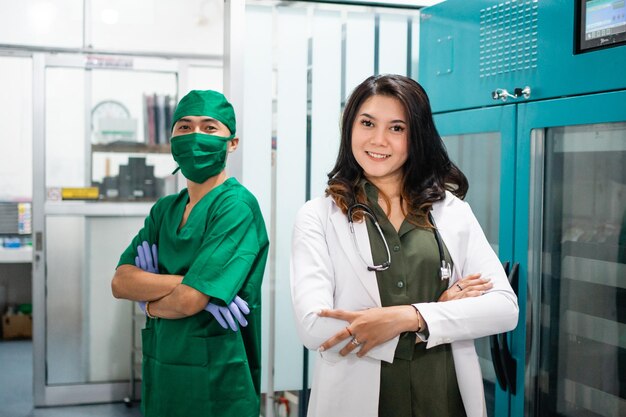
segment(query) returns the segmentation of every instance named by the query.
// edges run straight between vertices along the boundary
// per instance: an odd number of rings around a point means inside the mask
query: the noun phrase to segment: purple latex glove
[[[229,327],[234,331],[238,331],[234,318],[239,322],[240,326],[245,327],[248,323],[244,316],[250,313],[248,305],[245,301],[238,296],[236,296],[232,302],[226,307],[217,305],[212,303],[208,303],[205,310],[212,314],[221,326],[225,329]]]
[[[145,271],[158,274],[158,253],[156,244],[153,244],[151,248],[148,242],[144,241],[141,245],[137,247],[138,256],[135,257],[135,266]],[[146,301],[137,301],[138,306],[145,315],[146,312]]]
[[[135,257],[135,265],[141,269],[147,272],[158,274],[159,273],[158,266],[158,253],[156,244],[152,244],[151,248],[147,241],[143,241],[141,245],[137,247],[138,256]]]

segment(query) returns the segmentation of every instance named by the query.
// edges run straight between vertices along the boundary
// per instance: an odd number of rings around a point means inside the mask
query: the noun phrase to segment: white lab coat
[[[490,278],[494,287],[482,296],[438,303],[420,303],[416,305],[428,325],[429,333],[427,349],[445,343],[451,343],[458,382],[463,403],[468,417],[483,417],[487,415],[480,367],[474,345],[474,339],[511,330],[516,326],[518,315],[517,299],[509,284],[500,262],[490,246],[468,204],[447,192],[444,200],[433,205],[433,217],[454,264],[453,274],[448,286],[474,272]],[[346,322],[331,318],[321,318],[316,314],[323,309],[361,310],[381,306],[375,271],[368,271],[355,248],[347,219],[331,198],[327,197],[310,200],[300,209],[294,226],[291,262],[291,291],[298,334],[306,347],[315,350],[327,339],[346,327]],[[359,358],[353,353],[343,358],[338,352],[348,341],[320,354],[315,367],[308,417],[378,417],[381,360],[392,362],[398,341],[397,337],[372,349],[366,357]],[[366,225],[362,222],[353,224],[363,257],[372,265],[371,252]]]

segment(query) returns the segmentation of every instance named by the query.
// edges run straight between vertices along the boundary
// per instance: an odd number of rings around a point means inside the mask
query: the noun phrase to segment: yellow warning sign
[[[99,187],[65,187],[61,189],[62,200],[95,200],[99,198]]]

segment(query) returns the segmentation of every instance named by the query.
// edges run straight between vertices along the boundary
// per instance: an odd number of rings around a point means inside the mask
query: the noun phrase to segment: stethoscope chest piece
[[[443,246],[442,239],[436,226],[432,213],[429,213],[428,216],[430,221],[433,226],[433,231],[437,245],[440,261],[440,265],[439,276],[442,281],[450,279],[452,275],[452,269],[450,263],[446,262],[444,254],[444,250]]]
[[[450,279],[452,270],[451,269],[451,265],[444,260],[441,261],[440,273],[440,277],[442,281]]]

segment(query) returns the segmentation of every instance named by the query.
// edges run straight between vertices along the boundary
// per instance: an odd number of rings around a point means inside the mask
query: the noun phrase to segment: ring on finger
[[[354,346],[359,346],[360,344],[360,342],[356,339],[358,338],[354,337],[353,338],[351,342]]]
[[[454,284],[459,288],[460,291],[463,291],[463,289],[460,285],[459,283]]]

